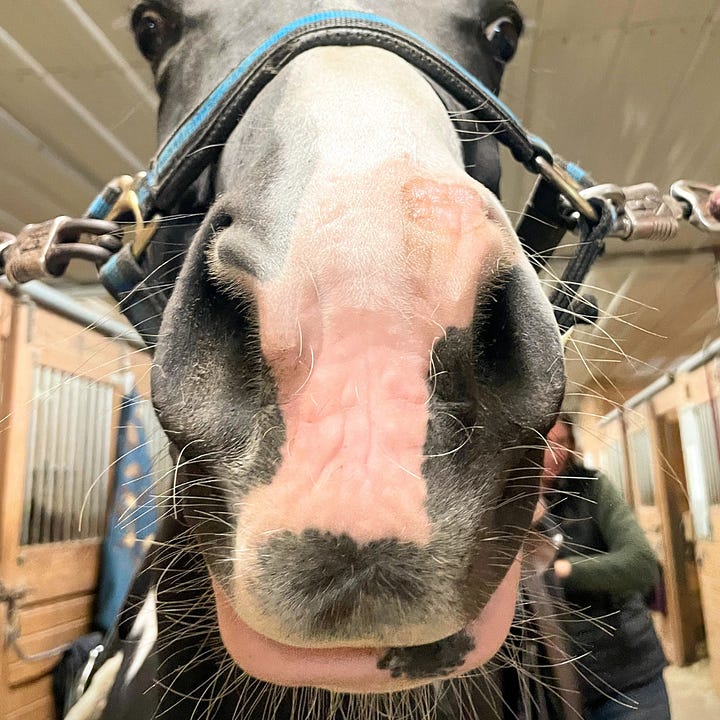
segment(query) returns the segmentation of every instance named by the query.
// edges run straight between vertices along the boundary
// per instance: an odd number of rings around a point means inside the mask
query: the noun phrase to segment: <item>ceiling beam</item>
[[[76,121],[82,124],[108,146],[131,168],[140,170],[145,164],[122,143],[94,115],[69,92],[19,43],[2,27],[0,27],[0,48],[15,61],[11,64],[17,68],[18,64],[22,70],[16,71],[18,86],[27,81],[21,74],[31,74],[49,92],[48,104],[59,103],[66,107],[75,117]],[[8,98],[4,97],[3,104],[8,108]],[[4,73],[8,73],[8,63],[5,67]]]

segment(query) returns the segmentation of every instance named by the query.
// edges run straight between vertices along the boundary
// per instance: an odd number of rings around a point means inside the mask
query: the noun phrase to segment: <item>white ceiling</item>
[[[508,69],[503,95],[527,126],[568,159],[580,162],[599,181],[626,184],[650,180],[665,189],[678,177],[720,182],[720,106],[716,77],[720,64],[720,0],[517,0],[528,27],[519,54]],[[140,171],[153,151],[155,98],[150,77],[127,32],[127,10],[133,0],[0,0],[0,228],[13,231],[26,223],[59,214],[80,214],[99,186],[118,173]],[[689,228],[667,246],[613,243],[590,277],[605,314],[597,330],[575,335],[583,357],[570,351],[569,367],[575,380],[586,384],[590,378],[632,389],[643,385],[678,358],[695,350],[718,334],[711,239]],[[532,178],[510,161],[505,163],[504,200],[511,213],[521,211]]]
[[[508,72],[503,92],[505,100],[520,114],[524,124],[569,160],[577,161],[599,181],[628,185],[650,180],[666,191],[674,180],[685,177],[720,184],[720,97],[717,92],[717,70],[720,66],[720,1],[709,0],[517,0],[528,24],[523,44]],[[668,244],[610,241],[606,256],[598,261],[587,282],[604,310],[597,330],[575,333],[568,350],[569,373],[579,386],[600,384],[630,391],[639,389],[682,357],[692,353],[719,334],[712,245],[720,242],[689,227]],[[531,182],[519,167],[505,163],[504,199],[511,210],[521,210]]]

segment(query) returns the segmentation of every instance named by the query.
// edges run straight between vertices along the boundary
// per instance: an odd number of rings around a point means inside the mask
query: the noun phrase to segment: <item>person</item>
[[[543,481],[546,512],[545,527],[560,547],[547,581],[559,584],[570,608],[563,626],[571,652],[576,659],[585,720],[670,720],[668,696],[662,674],[667,662],[652,623],[644,598],[657,582],[659,575],[656,557],[619,490],[600,472],[583,466],[576,456],[573,426],[569,416],[563,415],[548,434],[548,448],[545,452]]]

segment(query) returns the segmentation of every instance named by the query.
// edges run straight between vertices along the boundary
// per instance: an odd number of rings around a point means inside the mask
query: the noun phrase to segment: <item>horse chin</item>
[[[516,603],[521,561],[519,554],[476,619],[454,633],[433,643],[408,647],[304,647],[282,644],[254,630],[240,618],[219,582],[213,578],[213,583],[219,629],[226,650],[239,667],[250,676],[272,684],[288,687],[313,687],[341,693],[364,694],[392,693],[419,687],[440,679],[454,678],[476,670],[489,661],[498,651],[509,633]]]

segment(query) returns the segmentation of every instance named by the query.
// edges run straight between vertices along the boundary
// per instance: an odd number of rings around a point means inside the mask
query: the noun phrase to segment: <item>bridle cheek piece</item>
[[[0,232],[0,270],[12,285],[63,273],[70,259],[81,258],[97,264],[101,281],[151,348],[157,336],[164,303],[156,289],[149,288],[142,260],[157,231],[163,214],[169,212],[203,171],[216,162],[220,150],[257,95],[280,70],[300,54],[313,47],[369,45],[389,50],[417,68],[473,114],[485,129],[509,148],[514,158],[539,178],[515,229],[538,270],[543,267],[567,230],[579,232],[578,248],[550,296],[560,331],[564,333],[577,323],[595,321],[598,311],[594,298],[578,295],[592,263],[604,252],[606,238],[668,240],[675,236],[682,219],[707,232],[720,235],[720,223],[711,184],[678,180],[665,195],[650,183],[632,186],[597,185],[583,169],[562,159],[542,140],[528,132],[513,113],[489,88],[443,52],[410,30],[374,14],[349,11],[329,11],[304,17],[284,26],[246,57],[187,117],[156,154],[147,172],[113,179],[93,201],[82,219],[60,218],[24,227],[16,237]],[[122,244],[121,219],[132,229],[132,240]]]

